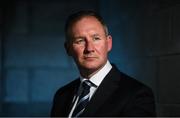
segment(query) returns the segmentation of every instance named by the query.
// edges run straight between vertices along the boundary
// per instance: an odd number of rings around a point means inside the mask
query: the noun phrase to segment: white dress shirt
[[[107,61],[103,68],[102,68],[90,78],[89,79],[92,83],[96,85],[97,86],[92,86],[90,89],[90,100],[91,98],[97,89],[98,87],[101,83],[105,77],[109,72],[111,70],[112,66],[108,60]],[[82,89],[81,85],[80,83],[80,86],[78,90],[78,96],[75,95],[73,101],[71,101],[75,103],[74,104],[69,114],[69,118],[71,118],[73,112],[77,104],[79,97],[79,93],[81,93]],[[81,84],[83,81],[87,79],[85,78],[84,78],[81,76],[80,76]]]

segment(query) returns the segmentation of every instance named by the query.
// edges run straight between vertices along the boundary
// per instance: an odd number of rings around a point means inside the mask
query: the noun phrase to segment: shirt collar
[[[112,66],[108,60],[107,60],[106,64],[96,73],[92,76],[89,80],[98,87],[102,81],[111,69],[112,67]],[[85,79],[86,81],[86,78],[83,78],[80,74],[80,79],[82,83]]]

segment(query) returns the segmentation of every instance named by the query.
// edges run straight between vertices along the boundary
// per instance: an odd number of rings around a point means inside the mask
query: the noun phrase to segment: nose
[[[87,41],[85,47],[85,53],[94,52],[94,45],[92,41]]]

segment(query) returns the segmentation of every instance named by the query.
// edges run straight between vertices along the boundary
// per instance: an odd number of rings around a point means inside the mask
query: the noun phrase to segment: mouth
[[[97,59],[97,57],[87,56],[85,56],[84,59],[87,60],[92,60]]]

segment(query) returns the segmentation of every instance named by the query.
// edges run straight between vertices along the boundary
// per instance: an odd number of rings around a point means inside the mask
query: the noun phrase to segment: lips
[[[84,57],[85,59],[88,58],[97,58],[95,57]]]
[[[88,60],[92,59],[96,59],[98,57],[86,56],[83,58]]]

